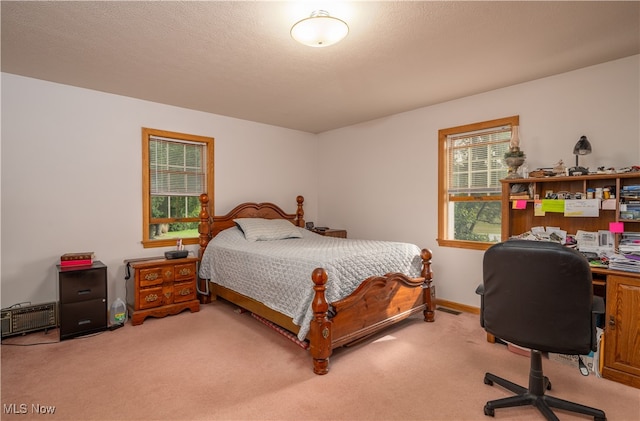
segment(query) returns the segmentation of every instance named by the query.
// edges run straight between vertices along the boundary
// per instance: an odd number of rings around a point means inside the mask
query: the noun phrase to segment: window
[[[200,207],[199,196],[203,193],[208,193],[211,205],[213,201],[213,158],[214,138],[143,128],[142,132],[143,204],[143,247],[155,247],[174,246],[179,238],[185,244],[197,244],[199,240],[198,228]]]
[[[438,242],[441,246],[457,247],[483,250],[501,239],[501,184],[499,180],[506,177],[508,168],[504,162],[504,154],[509,148],[512,127],[519,125],[519,116],[505,118],[440,130],[438,144],[439,161]]]

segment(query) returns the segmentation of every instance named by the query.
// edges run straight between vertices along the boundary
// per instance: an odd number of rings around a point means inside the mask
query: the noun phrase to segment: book
[[[63,261],[84,260],[93,260],[95,256],[94,252],[76,252],[74,253],[66,253],[60,256],[60,260]]]
[[[92,265],[93,263],[93,259],[77,259],[75,260],[61,260],[60,262],[60,266],[64,267],[75,266]]]

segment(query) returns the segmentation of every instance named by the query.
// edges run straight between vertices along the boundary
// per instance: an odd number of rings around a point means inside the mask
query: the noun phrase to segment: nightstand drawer
[[[176,302],[181,302],[196,299],[196,293],[195,282],[194,280],[181,283],[176,282],[173,287],[173,294],[174,292],[173,301]]]
[[[163,291],[162,285],[158,287],[140,289],[139,294],[139,305],[140,309],[144,309],[149,308],[156,307],[160,306],[164,304]]]
[[[162,284],[164,280],[163,273],[165,268],[157,267],[146,269],[140,270],[140,277],[139,282],[141,288],[153,286]]]
[[[195,279],[196,273],[196,265],[192,263],[190,264],[176,265],[174,274],[175,278],[175,281],[179,281],[187,279]]]

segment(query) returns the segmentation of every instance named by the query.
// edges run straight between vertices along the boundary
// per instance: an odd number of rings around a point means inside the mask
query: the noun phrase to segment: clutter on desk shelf
[[[621,254],[631,254],[640,257],[640,233],[630,232],[626,232],[621,235],[621,237],[618,248]]]
[[[557,227],[540,227],[532,227],[531,230],[519,235],[510,237],[514,238],[535,241],[545,241],[556,242],[577,250],[581,252],[593,267],[608,267],[610,258],[614,255],[614,236],[610,231],[604,230],[600,230],[597,232],[591,232],[579,230],[575,235],[569,234],[565,231]],[[638,244],[638,260],[640,260],[640,235],[639,233]]]
[[[621,254],[613,254],[609,259],[609,268],[611,269],[625,271],[636,272],[640,273],[640,256],[629,254],[625,255]]]
[[[565,175],[566,173],[566,168],[564,164],[562,159],[560,159],[555,165],[552,170],[555,175]]]
[[[637,172],[640,172],[640,166],[632,166],[630,167],[623,167],[616,170],[617,173]]]
[[[566,168],[562,160],[560,160],[552,167],[541,167],[529,172],[528,175],[529,178],[539,178],[569,175],[580,175],[603,174],[611,174],[635,172],[640,172],[640,166],[636,165],[632,166],[618,168],[601,166],[594,171],[589,170],[588,168],[579,170],[576,168],[583,168],[581,167],[573,167],[569,169]]]
[[[529,178],[539,178],[550,177],[555,176],[555,173],[548,168],[539,168],[537,169],[529,172]]]
[[[531,230],[519,235],[510,238],[514,238],[535,241],[548,241],[555,242],[565,245],[567,242],[567,231],[562,230],[558,227],[532,227]]]
[[[610,257],[609,262],[609,268],[623,271],[640,272],[640,233],[630,232],[624,232],[621,236],[617,252]]]

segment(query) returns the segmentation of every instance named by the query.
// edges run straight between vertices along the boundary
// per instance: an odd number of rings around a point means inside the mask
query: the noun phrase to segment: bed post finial
[[[296,226],[305,228],[304,213],[303,206],[304,198],[302,195],[298,195],[296,199],[297,203],[296,222]]]
[[[432,278],[433,274],[431,268],[431,262],[432,254],[431,250],[425,248],[421,250],[422,267],[421,276],[425,279],[424,283],[425,283],[423,290],[425,306],[424,315],[424,320],[428,322],[433,322],[435,318],[436,299],[435,294],[435,285],[432,284]]]
[[[204,193],[200,195],[199,200],[201,205],[201,209],[199,215],[200,222],[198,226],[199,238],[199,252],[198,256],[201,258],[208,243],[210,238],[210,233],[211,229],[210,224],[210,217],[208,209],[209,199],[208,195]]]
[[[310,341],[310,353],[313,358],[313,369],[315,374],[328,374],[328,370],[329,358],[332,352],[332,334],[331,336],[332,323],[328,317],[328,312],[329,306],[325,297],[327,274],[325,270],[321,268],[316,268],[313,272],[311,276],[314,283],[314,297],[312,302],[312,306],[314,317],[310,325],[309,337]]]

